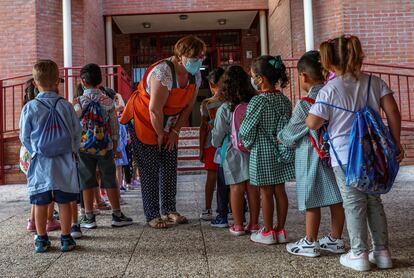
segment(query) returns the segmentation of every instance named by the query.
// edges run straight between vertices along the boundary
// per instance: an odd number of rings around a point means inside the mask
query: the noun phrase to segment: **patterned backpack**
[[[394,139],[389,130],[384,124],[378,112],[368,106],[369,95],[370,93],[371,76],[370,75],[368,86],[366,104],[360,111],[353,111],[323,102],[316,102],[354,114],[355,116],[350,136],[349,143],[348,163],[346,171],[343,169],[342,164],[335,150],[331,144],[335,156],[346,177],[346,182],[347,186],[351,186],[365,193],[372,194],[385,194],[391,189],[399,170],[399,162],[395,159],[398,153],[398,149]]]
[[[318,139],[318,143],[313,137],[309,131],[308,133],[309,139],[311,143],[311,144],[317,153],[319,158],[324,166],[330,168],[332,167],[331,162],[330,151],[330,147],[328,138],[329,138],[327,131],[327,123],[325,123],[318,131],[319,136]],[[315,99],[308,97],[304,97],[300,99],[311,104],[312,106],[315,102]]]
[[[242,152],[248,153],[250,152],[244,145],[239,135],[239,130],[242,123],[246,115],[248,104],[246,103],[242,103],[237,105],[232,113],[231,130],[231,141],[234,149],[235,149]]]
[[[90,101],[86,108],[84,109],[81,117],[82,129],[82,134],[80,152],[92,154],[97,155],[104,155],[107,153],[110,140],[110,130],[108,122],[103,117],[102,108],[98,101],[94,101],[86,96],[85,97]]]

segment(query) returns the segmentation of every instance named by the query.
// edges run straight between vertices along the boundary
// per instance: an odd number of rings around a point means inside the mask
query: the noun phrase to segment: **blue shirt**
[[[81,131],[80,124],[75,112],[71,104],[65,100],[60,100],[57,104],[56,109],[65,123],[72,135],[72,151],[74,152],[50,158],[38,154],[38,145],[40,134],[43,132],[41,123],[45,121],[49,114],[49,110],[38,101],[34,100],[29,102],[23,107],[19,124],[20,130],[20,141],[27,149],[32,156],[32,160],[27,174],[28,184],[28,194],[30,196],[52,190],[59,190],[69,193],[79,193],[79,187],[77,173],[76,161],[73,153],[77,153],[80,147]],[[55,92],[40,92],[37,97],[49,105],[53,105],[59,97]]]

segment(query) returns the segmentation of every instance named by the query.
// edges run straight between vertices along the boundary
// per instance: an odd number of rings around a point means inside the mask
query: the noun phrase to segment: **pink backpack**
[[[239,151],[247,153],[251,152],[244,146],[244,145],[240,137],[239,136],[239,130],[242,123],[246,115],[246,113],[248,105],[247,103],[241,103],[235,107],[235,109],[232,114],[231,133],[231,140],[233,147],[234,148]]]

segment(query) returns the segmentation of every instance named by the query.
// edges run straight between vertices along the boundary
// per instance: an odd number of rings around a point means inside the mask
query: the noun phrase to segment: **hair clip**
[[[281,68],[282,61],[281,60],[281,56],[279,55],[274,57],[272,58],[274,59],[269,60],[269,64],[271,64],[274,68],[278,69]]]
[[[350,34],[346,34],[342,36],[344,37],[342,38],[349,39],[353,36]]]

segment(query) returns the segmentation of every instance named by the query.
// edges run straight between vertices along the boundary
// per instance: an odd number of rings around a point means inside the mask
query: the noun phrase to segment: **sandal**
[[[181,215],[177,212],[172,212],[165,215],[161,218],[166,221],[173,224],[187,224],[189,223],[188,219],[184,216]]]
[[[159,217],[157,217],[148,222],[148,224],[151,228],[158,229],[163,229],[168,228],[166,221],[165,221]]]

